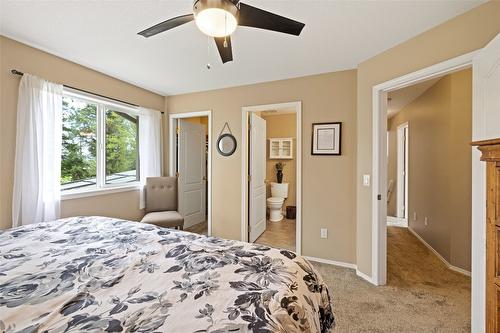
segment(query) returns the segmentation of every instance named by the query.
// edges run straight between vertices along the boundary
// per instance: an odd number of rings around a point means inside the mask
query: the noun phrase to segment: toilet
[[[283,219],[282,208],[284,201],[288,196],[288,183],[279,183],[271,182],[271,197],[267,198],[267,206],[269,209],[269,220],[272,222],[279,222]]]

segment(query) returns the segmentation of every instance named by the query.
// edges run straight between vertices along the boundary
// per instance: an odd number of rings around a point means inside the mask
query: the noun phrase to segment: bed
[[[74,332],[78,331],[113,332],[328,332],[335,323],[328,289],[321,277],[308,261],[292,252],[259,245],[204,236],[140,223],[101,217],[75,217],[47,223],[34,224],[0,232],[0,332]]]

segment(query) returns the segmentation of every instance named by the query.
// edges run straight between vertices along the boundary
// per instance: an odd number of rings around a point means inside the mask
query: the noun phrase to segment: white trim
[[[360,277],[370,283],[376,285],[376,284],[371,277],[366,274],[362,272],[357,269],[356,270],[356,275]]]
[[[128,183],[106,184],[106,111],[109,110],[122,112],[140,118],[140,113],[138,108],[129,106],[118,102],[113,101],[105,97],[75,90],[64,86],[63,93],[63,97],[69,97],[89,104],[96,105],[96,116],[97,120],[96,127],[96,136],[97,140],[96,153],[96,182],[95,186],[91,186],[65,190],[61,190],[61,200],[68,200],[128,191],[138,188],[140,183],[140,179],[136,181]]]
[[[85,92],[64,86],[63,90],[63,94],[69,96],[74,97],[81,100],[87,101],[93,104],[104,104],[109,107],[110,107],[114,110],[118,111],[122,111],[136,116],[140,115],[139,107],[129,105],[125,103],[121,103],[119,102],[103,96],[99,96],[94,94]]]
[[[398,216],[405,215],[403,217],[407,222],[408,216],[408,196],[409,192],[408,190],[409,180],[408,176],[409,168],[409,154],[408,150],[409,146],[409,123],[405,122],[397,127],[397,194],[397,206],[396,215]],[[404,214],[400,213],[404,211]]]
[[[300,255],[302,250],[301,228],[302,224],[302,101],[281,103],[276,104],[249,106],[242,107],[242,127],[241,150],[242,161],[241,176],[241,187],[242,191],[241,202],[241,241],[248,242],[247,203],[247,184],[248,140],[248,113],[269,110],[290,109],[294,108],[296,116],[296,201],[296,253]]]
[[[315,257],[305,256],[301,256],[304,258],[310,261],[312,261],[327,264],[335,266],[343,267],[351,269],[355,269],[357,268],[357,264],[343,262],[325,259]]]
[[[387,92],[399,89],[427,80],[472,66],[472,61],[478,50],[455,58],[450,59],[423,69],[377,85],[373,87],[372,94],[372,115],[373,119],[372,136],[373,147],[372,154],[372,175],[373,179],[372,206],[372,270],[371,274],[374,284],[378,285],[382,285],[386,283],[387,264],[386,240],[387,216],[382,216],[385,214],[387,206],[386,199],[386,188],[387,184],[381,180],[385,179],[387,175],[387,167],[386,163],[380,163],[380,157],[386,148],[387,135],[386,137],[387,113],[383,103],[386,96]],[[377,194],[382,194],[382,201],[377,200]]]
[[[410,227],[408,227],[408,230],[424,245],[439,259],[450,269],[457,272],[470,277],[471,276],[471,272],[461,268],[455,266],[451,264],[439,253],[429,244],[415,231]]]
[[[408,227],[408,220],[404,218],[395,217],[389,216],[387,216],[387,226],[402,227]]]
[[[75,191],[69,191],[71,190],[61,192],[61,199],[62,201],[82,198],[103,195],[131,191],[140,190],[140,182],[134,182],[134,183],[121,186],[109,187],[99,188],[95,188],[85,190]]]
[[[462,70],[471,66],[473,57],[481,50],[477,50],[472,52],[444,61],[412,73],[410,73],[374,86],[372,90],[385,91],[387,92],[401,89],[425,81],[445,75],[454,72]]]
[[[168,138],[169,150],[168,154],[169,162],[169,175],[171,176],[175,175],[175,132],[176,134],[174,123],[177,119],[181,119],[197,117],[208,117],[208,138],[207,177],[208,184],[207,192],[208,196],[207,201],[207,231],[208,237],[212,235],[212,159],[212,110],[202,111],[182,113],[173,113],[169,114],[169,127]]]
[[[476,333],[485,332],[486,314],[486,204],[486,163],[480,161],[481,152],[475,146],[472,150],[472,246],[472,273],[471,332]],[[493,108],[486,107],[484,98],[486,94],[485,86],[498,67],[498,49],[500,45],[500,33],[485,46],[484,51],[474,58],[473,69],[473,104],[472,127],[472,141],[491,139],[499,136],[500,132],[496,115],[498,111]]]
[[[358,270],[356,264],[337,261],[319,258],[307,256],[302,257],[310,261],[322,263],[340,267],[348,268],[349,269],[353,269],[356,271],[356,275],[363,279],[372,284],[374,284],[370,276],[367,275]]]

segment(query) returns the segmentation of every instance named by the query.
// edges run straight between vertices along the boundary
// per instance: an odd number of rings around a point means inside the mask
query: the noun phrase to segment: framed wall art
[[[312,140],[311,155],[341,155],[341,122],[333,122],[329,123],[313,123],[312,128]]]

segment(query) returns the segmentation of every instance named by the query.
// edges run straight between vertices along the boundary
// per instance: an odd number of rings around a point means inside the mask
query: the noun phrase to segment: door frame
[[[473,58],[480,51],[478,50],[450,59],[417,71],[385,82],[372,87],[372,93],[372,175],[372,269],[370,282],[375,285],[385,285],[387,277],[387,207],[386,196],[387,186],[386,182],[387,176],[387,163],[383,163],[387,157],[387,113],[386,104],[388,92],[403,88],[434,78],[467,68],[472,66]]]
[[[177,113],[169,114],[169,122],[168,141],[169,151],[168,155],[169,167],[169,175],[174,176],[176,171],[175,170],[177,158],[176,153],[176,148],[175,144],[176,136],[175,123],[178,119],[182,119],[198,117],[208,117],[208,143],[207,166],[207,232],[208,236],[212,236],[212,110],[202,111],[182,113]]]
[[[241,240],[248,243],[248,184],[247,180],[248,170],[248,114],[251,112],[258,112],[270,110],[289,108],[293,108],[296,116],[296,205],[296,253],[300,255],[302,250],[301,238],[302,212],[302,101],[291,102],[263,105],[248,106],[242,107],[242,122],[241,153],[242,157],[241,178],[241,189],[242,193],[241,212]]]
[[[397,219],[402,222],[404,226],[408,226],[408,198],[409,190],[408,191],[409,180],[409,123],[405,122],[397,127],[397,213]],[[404,145],[403,147],[402,134],[406,130]],[[404,217],[399,217],[401,211],[404,206]],[[402,176],[404,171],[404,177]],[[404,192],[403,189],[403,184],[404,186]]]

